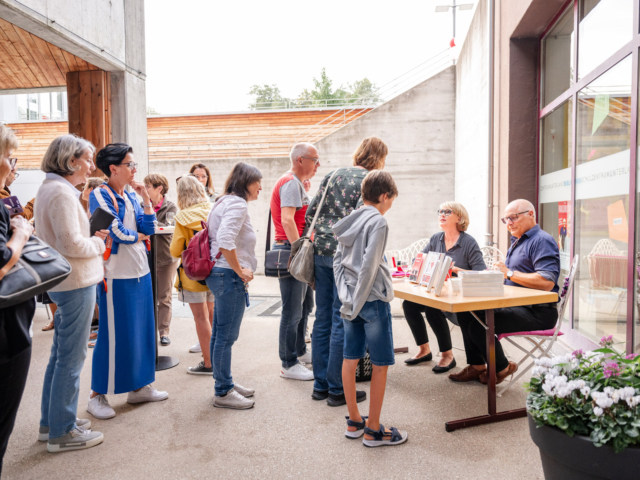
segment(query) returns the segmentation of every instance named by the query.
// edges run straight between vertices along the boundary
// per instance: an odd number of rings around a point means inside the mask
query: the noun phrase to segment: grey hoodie
[[[334,274],[339,297],[342,304],[340,311],[342,319],[355,320],[365,303],[369,301],[381,300],[388,303],[394,298],[391,274],[384,261],[384,251],[386,247],[388,232],[388,226],[386,221],[376,208],[372,206],[365,206],[339,221],[332,229],[339,243],[334,259]]]

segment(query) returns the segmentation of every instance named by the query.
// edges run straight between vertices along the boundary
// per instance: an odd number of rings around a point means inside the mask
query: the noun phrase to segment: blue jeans
[[[316,317],[313,327],[312,344],[312,351],[313,371],[315,380],[314,385],[314,391],[328,392],[333,395],[343,395],[342,372],[344,336],[344,328],[340,313],[341,304],[335,283],[333,267],[333,257],[315,255]]]
[[[305,313],[303,306],[307,291],[308,286],[292,277],[286,278],[278,278],[279,282],[282,304],[282,308],[279,333],[279,354],[283,368],[289,368],[299,363],[298,358],[306,353],[305,333],[306,327],[306,322],[304,321]],[[289,249],[289,246],[281,245],[274,245],[273,249]]]
[[[389,303],[378,300],[366,302],[357,317],[354,321],[343,320],[345,337],[344,338],[344,358],[352,360],[364,358],[368,350],[372,365],[381,366],[389,366],[395,363],[392,328],[392,317]]]
[[[245,286],[241,278],[231,269],[218,267],[214,267],[210,275],[205,281],[215,298],[214,315],[210,345],[210,356],[213,369],[213,377],[215,381],[215,396],[223,396],[234,387],[231,371],[231,360],[232,346],[238,338],[241,324],[246,305]]]
[[[61,292],[49,292],[51,299],[58,306],[54,321],[53,342],[49,362],[45,372],[42,396],[40,426],[49,426],[50,430],[49,434],[50,438],[62,437],[75,428],[79,390],[79,378],[87,353],[87,346],[96,297],[96,286]]]

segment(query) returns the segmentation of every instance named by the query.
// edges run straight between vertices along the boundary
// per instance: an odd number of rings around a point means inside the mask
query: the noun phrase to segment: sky
[[[435,6],[451,4],[451,0],[341,0],[326,0],[319,2],[280,0],[265,1],[175,0],[146,0],[145,6],[147,105],[162,114],[222,112],[247,110],[253,98],[248,93],[253,84],[277,84],[283,96],[295,98],[305,88],[310,89],[324,66],[334,88],[366,77],[380,87],[447,48],[452,36],[452,13],[435,13]],[[456,41],[461,45],[476,7],[472,10],[460,11],[456,17]],[[477,3],[477,0],[459,0],[458,3]]]

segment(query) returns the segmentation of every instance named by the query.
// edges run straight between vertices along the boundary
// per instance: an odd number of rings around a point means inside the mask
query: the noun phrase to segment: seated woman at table
[[[458,272],[468,270],[486,270],[482,254],[476,241],[472,236],[465,233],[469,223],[469,216],[464,206],[456,202],[446,202],[441,204],[438,211],[439,225],[443,231],[433,235],[422,253],[434,252],[445,253],[454,261],[453,275],[457,276]],[[440,310],[405,300],[403,304],[403,311],[419,349],[415,356],[406,360],[405,364],[412,365],[433,360],[425,322],[422,313],[426,314],[427,321],[435,333],[442,356],[441,360],[432,370],[436,373],[444,373],[457,366],[453,355],[451,337],[446,315],[451,315]]]

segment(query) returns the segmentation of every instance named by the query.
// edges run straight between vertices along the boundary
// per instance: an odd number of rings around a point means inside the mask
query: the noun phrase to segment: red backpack
[[[192,280],[199,281],[205,280],[210,274],[216,262],[211,260],[211,253],[210,248],[208,227],[206,222],[202,221],[202,230],[194,235],[189,244],[182,254],[182,267],[187,277]],[[221,255],[220,251],[216,256],[216,261]]]

